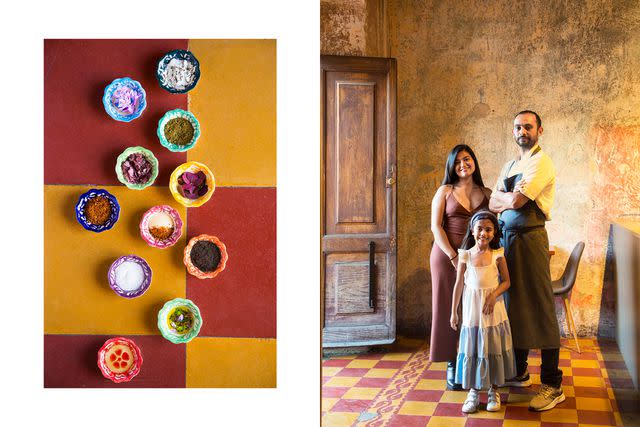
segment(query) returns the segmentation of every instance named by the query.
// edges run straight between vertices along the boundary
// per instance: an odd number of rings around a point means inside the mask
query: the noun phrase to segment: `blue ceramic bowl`
[[[125,122],[129,122],[139,117],[143,112],[146,107],[146,93],[140,83],[128,77],[125,77],[116,79],[105,88],[103,99],[103,104],[106,111],[113,119]],[[125,92],[125,96],[121,99],[122,105],[120,109],[115,103],[114,95],[122,92]]]
[[[200,77],[200,67],[199,62],[195,56],[188,50],[173,50],[163,56],[158,63],[156,77],[161,87],[171,93],[178,94],[185,93],[193,89],[196,85]],[[186,60],[194,67],[193,74],[194,74],[189,84],[183,87],[182,86],[178,87],[172,86],[167,79],[167,72],[169,68],[169,64],[173,59],[180,60]]]
[[[100,232],[108,230],[112,228],[118,220],[120,211],[120,206],[115,196],[105,190],[97,189],[91,189],[80,196],[75,208],[77,221],[87,230],[99,233]],[[107,198],[110,203],[112,208],[110,217],[104,224],[98,225],[90,223],[87,219],[84,213],[84,209],[87,202],[91,199],[98,196],[103,196]]]

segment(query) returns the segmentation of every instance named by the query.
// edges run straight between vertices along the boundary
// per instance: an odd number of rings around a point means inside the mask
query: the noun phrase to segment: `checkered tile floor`
[[[528,388],[501,388],[502,407],[499,412],[486,412],[486,392],[481,393],[481,408],[476,414],[465,415],[460,411],[467,392],[446,391],[446,363],[431,363],[428,358],[428,346],[422,341],[400,339],[389,351],[354,355],[328,357],[322,361],[322,427],[339,426],[401,426],[405,427],[464,426],[509,426],[526,427],[541,426],[545,427],[605,425],[640,425],[640,405],[629,374],[615,342],[590,339],[580,339],[581,354],[570,349],[576,348],[574,341],[563,339],[560,354],[560,367],[563,372],[563,387],[567,399],[551,411],[535,412],[528,411],[528,403],[540,386],[540,352],[531,350],[529,358],[529,370],[534,384]]]

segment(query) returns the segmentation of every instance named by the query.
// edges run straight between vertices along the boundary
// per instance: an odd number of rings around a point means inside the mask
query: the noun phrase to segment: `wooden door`
[[[322,250],[321,269],[322,333],[323,347],[357,346],[390,343],[395,340],[396,264],[396,65],[395,59],[379,58],[321,56],[322,113],[321,246]]]

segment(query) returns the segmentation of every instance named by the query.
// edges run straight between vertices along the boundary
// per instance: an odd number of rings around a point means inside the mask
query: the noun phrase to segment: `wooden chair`
[[[560,278],[552,282],[553,291],[555,296],[560,296],[563,300],[567,324],[569,331],[572,332],[578,352],[581,353],[577,337],[577,333],[573,319],[569,300],[568,296],[575,283],[577,274],[578,266],[585,246],[585,242],[578,242],[574,248],[568,260],[563,273]]]

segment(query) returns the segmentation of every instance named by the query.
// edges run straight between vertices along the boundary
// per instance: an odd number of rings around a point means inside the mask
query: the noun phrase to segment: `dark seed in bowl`
[[[195,267],[204,272],[210,272],[215,271],[219,264],[221,259],[221,252],[217,245],[211,241],[201,240],[194,244],[190,252],[191,261]]]

